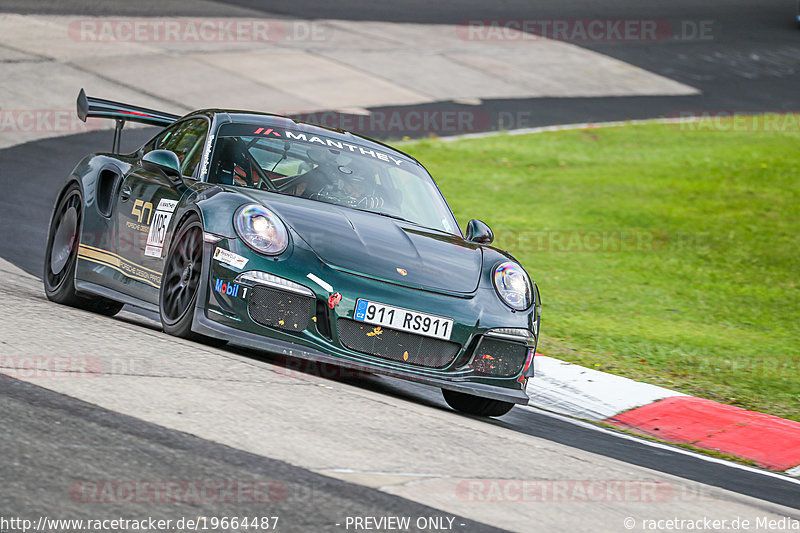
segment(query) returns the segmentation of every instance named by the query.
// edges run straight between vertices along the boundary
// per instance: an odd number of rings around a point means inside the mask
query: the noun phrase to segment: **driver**
[[[367,179],[360,177],[351,175],[348,180],[346,177],[342,186],[342,191],[346,196],[352,206],[367,209],[377,209],[383,207],[385,201],[382,197],[368,194]]]
[[[301,180],[295,185],[294,194],[300,196],[363,209],[377,209],[383,207],[384,201],[382,197],[375,195],[374,178],[377,170],[370,164],[357,158],[345,158],[336,151],[330,149],[317,147],[310,147],[307,151],[308,157],[316,166],[311,170],[301,175]],[[372,188],[368,176],[372,176]]]
[[[336,156],[328,149],[316,147],[310,147],[307,152],[310,162],[317,166],[312,169],[300,174],[301,179],[295,184],[293,195],[309,198],[320,193],[329,184],[334,172],[336,168]]]

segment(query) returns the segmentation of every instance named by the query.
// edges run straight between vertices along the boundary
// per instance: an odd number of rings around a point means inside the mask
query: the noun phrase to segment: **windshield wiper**
[[[373,211],[367,209],[357,208],[352,208],[359,211],[360,211],[374,214],[394,219],[406,222],[417,225],[421,225],[414,221],[406,219],[402,217],[395,215],[383,212]]]

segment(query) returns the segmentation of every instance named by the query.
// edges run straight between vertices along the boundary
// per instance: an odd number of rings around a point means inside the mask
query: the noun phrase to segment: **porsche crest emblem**
[[[407,270],[397,267],[396,270],[401,276],[405,276],[408,274]]]

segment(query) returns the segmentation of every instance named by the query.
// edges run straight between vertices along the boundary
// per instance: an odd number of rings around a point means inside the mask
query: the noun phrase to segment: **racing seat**
[[[251,162],[247,152],[247,147],[244,141],[238,138],[218,138],[208,182],[229,185],[244,185],[250,187],[254,185],[252,175]]]

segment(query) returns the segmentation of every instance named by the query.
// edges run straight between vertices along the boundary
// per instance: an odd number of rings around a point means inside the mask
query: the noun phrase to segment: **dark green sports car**
[[[269,114],[215,109],[201,110],[182,117],[86,96],[82,90],[77,101],[79,118],[102,117],[117,120],[112,152],[88,155],[75,167],[58,197],[50,223],[43,279],[48,299],[113,316],[125,303],[159,313],[165,331],[180,337],[242,345],[362,371],[399,377],[441,388],[448,404],[460,411],[483,416],[499,416],[528,399],[525,390],[537,342],[541,307],[537,287],[513,256],[490,246],[494,235],[482,221],[470,220],[465,236],[430,174],[413,157],[370,139]],[[126,120],[165,128],[133,154],[118,154],[120,134]]]

